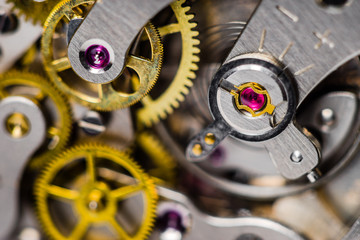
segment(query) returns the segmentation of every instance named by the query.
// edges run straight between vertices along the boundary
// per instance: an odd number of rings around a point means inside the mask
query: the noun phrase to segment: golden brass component
[[[24,137],[28,132],[30,129],[30,124],[27,118],[23,114],[19,113],[13,113],[7,118],[6,123],[6,128],[7,130],[13,138],[17,138],[16,139]]]
[[[216,139],[215,135],[212,133],[207,133],[204,139],[205,143],[209,145],[213,145],[215,143]]]
[[[199,144],[195,144],[192,149],[193,154],[197,156],[200,156],[202,154],[203,150],[202,146]]]
[[[76,10],[79,6],[86,5],[90,5],[95,2],[91,0],[65,0],[56,6],[44,24],[44,30],[41,43],[41,51],[43,56],[45,68],[49,77],[58,88],[78,102],[83,105],[96,110],[107,111],[111,111],[116,109],[129,107],[139,101],[152,89],[158,78],[162,64],[163,48],[159,34],[156,28],[149,22],[144,28],[144,33],[150,44],[151,50],[151,55],[150,59],[142,56],[128,55],[126,62],[125,67],[132,70],[139,76],[140,82],[139,86],[131,93],[117,90],[115,86],[123,81],[121,76],[112,82],[105,84],[98,84],[90,83],[78,77],[71,68],[69,60],[67,56],[56,58],[53,52],[53,39],[57,36],[56,29],[59,24],[63,24],[74,16],[78,16],[81,12]],[[74,78],[71,82],[61,78],[59,74],[69,70]]]
[[[66,97],[45,79],[41,76],[30,73],[11,71],[0,76],[0,100],[8,96],[26,96],[41,106],[44,105],[43,109],[49,111],[44,111],[45,115],[49,116],[49,119],[47,131],[47,137],[44,141],[44,144],[40,151],[37,151],[30,163],[31,167],[36,168],[40,167],[45,163],[51,159],[54,154],[58,154],[66,145],[70,135],[72,126],[72,113],[70,105]],[[44,102],[49,103],[50,106],[45,106]],[[24,127],[26,124],[22,124]]]
[[[235,104],[238,110],[245,111],[251,114],[252,117],[257,117],[267,113],[271,115],[274,111],[275,110],[275,106],[271,104],[271,99],[269,94],[264,87],[257,83],[252,82],[246,83],[239,86],[233,86],[239,90],[231,90],[231,94],[233,95],[235,100]],[[241,93],[245,88],[250,88],[256,93],[260,94],[265,95],[266,99],[264,106],[259,110],[255,112],[254,110],[247,106],[242,104],[240,98]]]
[[[140,147],[146,154],[154,165],[154,168],[148,169],[148,173],[153,177],[159,178],[167,183],[173,184],[175,181],[175,173],[177,165],[175,159],[165,147],[164,145],[155,135],[148,132],[141,132],[136,138],[137,143]]]
[[[18,10],[19,14],[25,16],[26,20],[32,20],[34,24],[39,23],[43,24],[49,15],[52,10],[60,1],[61,0],[48,0],[44,1],[24,0],[9,0],[7,1],[14,4],[14,8]]]
[[[45,231],[52,239],[61,240],[79,240],[84,238],[85,234],[91,232],[91,227],[101,225],[106,226],[116,237],[116,239],[133,240],[145,240],[153,227],[155,216],[156,205],[158,197],[155,186],[152,180],[129,156],[124,153],[104,145],[91,144],[75,146],[61,154],[45,167],[36,182],[34,190],[38,217]],[[142,223],[135,232],[129,233],[121,224],[117,219],[117,215],[126,214],[121,212],[119,203],[125,200],[137,195],[141,196],[142,200],[138,202],[138,208],[143,210]],[[64,202],[71,205],[74,212],[78,220],[75,227],[68,233],[64,232],[64,229],[55,224],[56,217],[51,214],[51,208],[50,204],[55,201]],[[84,168],[79,169],[78,176],[82,176],[82,180],[79,185],[66,179],[68,167],[82,161]],[[118,179],[105,179],[98,175],[104,167],[101,163],[105,161],[118,170],[114,171],[119,173]],[[66,183],[60,184],[56,180],[62,172],[65,174]],[[124,172],[118,172],[122,168]]]
[[[182,50],[180,62],[175,76],[169,86],[160,96],[155,99],[148,95],[142,100],[143,107],[139,109],[137,115],[141,123],[147,126],[150,126],[161,119],[165,119],[167,115],[172,113],[174,108],[178,108],[180,106],[180,102],[184,101],[185,97],[189,92],[189,88],[193,86],[192,79],[196,78],[195,72],[198,68],[197,63],[199,60],[198,54],[200,53],[200,49],[196,46],[201,43],[195,38],[198,36],[199,32],[193,29],[198,25],[192,21],[194,17],[192,14],[187,14],[191,7],[182,7],[186,0],[178,0],[171,3],[171,8],[174,13],[177,22],[160,27],[158,29],[162,38],[175,33],[180,33],[182,44]]]

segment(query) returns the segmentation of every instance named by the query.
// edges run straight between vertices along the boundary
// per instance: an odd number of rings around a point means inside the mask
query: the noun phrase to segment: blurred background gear
[[[124,239],[128,240],[135,239],[141,240],[146,238],[152,228],[155,215],[157,196],[156,190],[152,181],[135,162],[125,154],[107,146],[92,144],[75,146],[61,154],[44,168],[37,181],[35,189],[37,214],[45,232],[53,239],[93,239],[102,236],[106,239]],[[70,218],[65,217],[64,213],[76,215]]]
[[[136,139],[136,146],[139,148],[135,148],[134,153],[137,157],[136,159],[145,160],[140,162],[142,166],[146,166],[147,172],[153,177],[158,179],[159,184],[172,185],[175,183],[177,175],[176,172],[177,165],[176,160],[172,155],[166,148],[159,138],[154,134],[150,132],[138,132]],[[141,151],[145,156],[140,155]]]
[[[25,16],[26,20],[31,21],[35,24],[39,23],[43,24],[48,16],[52,10],[61,0],[7,0],[8,3],[13,3],[14,5],[14,9],[18,10],[19,14]]]
[[[22,96],[30,99],[38,103],[43,111],[47,121],[47,136],[42,146],[35,154],[30,164],[35,168],[40,167],[50,161],[53,155],[58,153],[64,149],[69,139],[72,127],[72,111],[66,97],[58,90],[53,86],[47,80],[40,76],[35,74],[25,72],[11,71],[0,76],[0,99],[3,99],[9,96]]]

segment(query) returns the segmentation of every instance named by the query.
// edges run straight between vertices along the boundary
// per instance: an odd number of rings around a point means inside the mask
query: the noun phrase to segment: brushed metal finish
[[[360,219],[358,219],[353,225],[350,230],[342,240],[351,240],[360,239]]]
[[[104,0],[96,2],[86,17],[75,32],[70,41],[68,47],[68,56],[73,69],[80,77],[90,82],[102,84],[110,82],[120,75],[124,67],[128,50],[131,44],[142,28],[149,20],[165,7],[170,4],[173,0],[134,0],[130,1],[126,0]],[[93,73],[86,69],[81,62],[79,55],[82,49],[84,43],[93,39],[99,39],[110,45],[114,53],[112,66],[108,69],[99,73]]]
[[[320,152],[318,147],[301,131],[291,122],[286,129],[280,134],[272,139],[265,142],[266,149],[268,150],[270,156],[281,175],[288,179],[296,179],[308,173],[317,166],[320,158]],[[302,155],[302,159],[298,162],[291,159],[291,155],[297,151]]]
[[[41,144],[45,138],[46,134],[46,124],[44,116],[38,106],[30,100],[24,97],[9,97],[0,102],[0,151],[1,155],[0,168],[0,204],[0,239],[8,239],[10,233],[16,223],[20,208],[18,200],[19,196],[20,180],[25,166],[30,157]],[[7,131],[5,122],[10,114],[15,112],[25,115],[30,123],[31,127],[27,135],[20,139],[13,139]]]
[[[360,1],[350,1],[349,5],[342,8],[336,13],[332,12],[313,1],[275,0],[263,0],[260,4],[228,56],[225,62],[229,61],[233,58],[246,53],[259,52],[260,45],[264,29],[266,33],[263,42],[263,46],[260,50],[276,57],[281,56],[284,51],[291,42],[292,46],[287,52],[282,61],[285,66],[287,66],[287,70],[293,74],[297,84],[299,95],[298,106],[312,89],[332,71],[352,58],[360,55],[360,42],[355,40],[360,37]],[[298,18],[298,20],[294,21],[279,10],[279,6]]]
[[[182,239],[196,239],[200,240],[205,239],[211,240],[212,239],[216,240],[225,238],[231,240],[241,239],[240,237],[247,234],[252,234],[262,239],[291,240],[303,240],[305,239],[292,230],[274,221],[258,217],[245,217],[223,218],[211,216],[200,212],[191,202],[186,196],[163,187],[158,187],[158,193],[163,198],[180,204],[186,208],[190,212],[191,226],[188,232],[185,233]],[[153,240],[158,238],[149,238]]]

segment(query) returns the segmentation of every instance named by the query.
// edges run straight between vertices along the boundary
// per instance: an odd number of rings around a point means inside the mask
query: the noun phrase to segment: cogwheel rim
[[[175,181],[176,173],[175,173],[177,165],[176,161],[157,137],[153,134],[149,132],[142,132],[137,135],[136,139],[137,143],[140,147],[149,157],[155,165],[157,169],[152,169],[148,171],[151,176],[160,178],[160,179],[164,180],[168,183],[173,184]]]
[[[144,211],[143,222],[135,235],[124,237],[121,239],[130,240],[145,240],[153,228],[156,214],[156,208],[158,197],[155,186],[151,178],[125,153],[108,146],[94,143],[89,143],[76,146],[71,148],[59,155],[43,169],[36,182],[34,188],[34,192],[36,204],[36,210],[39,221],[46,234],[52,239],[61,240],[69,239],[73,240],[82,239],[80,235],[76,237],[66,236],[59,232],[57,228],[53,223],[52,219],[48,210],[47,198],[51,195],[48,190],[56,174],[73,161],[82,157],[94,154],[93,157],[94,167],[95,165],[95,157],[105,158],[117,164],[126,170],[144,186],[140,191],[144,192]],[[108,215],[102,214],[104,215],[99,214],[99,222],[107,221],[101,218]],[[98,223],[96,221],[89,221],[89,225]],[[83,215],[80,222],[84,221],[88,222]],[[73,200],[76,206],[79,200]],[[85,213],[80,211],[76,214],[83,214]],[[90,219],[89,214],[86,218]],[[88,162],[87,158],[85,161]],[[145,206],[146,201],[147,206]]]
[[[111,83],[105,84],[98,84],[96,92],[91,96],[88,93],[80,91],[79,87],[73,88],[64,82],[60,77],[58,73],[71,68],[70,62],[66,56],[60,59],[53,59],[51,47],[52,41],[52,37],[55,31],[55,28],[65,14],[69,15],[74,15],[73,8],[84,4],[93,4],[94,0],[64,0],[56,6],[47,19],[44,25],[44,30],[41,42],[41,51],[46,72],[53,83],[62,91],[81,104],[95,110],[104,111],[110,111],[128,107],[140,101],[152,88],[155,84],[159,76],[163,59],[163,48],[160,35],[156,28],[149,22],[144,28],[145,32],[150,43],[152,55],[151,59],[147,59],[130,55],[127,60],[125,66],[137,72],[141,79],[139,88],[133,93],[129,94],[116,91]],[[85,80],[83,83],[89,84]],[[95,98],[94,94],[98,95]]]
[[[45,164],[47,160],[51,158],[55,154],[57,154],[63,150],[67,144],[71,133],[72,125],[72,112],[70,104],[65,96],[48,81],[42,77],[38,75],[32,73],[26,72],[10,71],[0,76],[0,98],[6,97],[4,92],[4,88],[12,86],[21,85],[33,87],[39,89],[42,93],[50,98],[57,108],[60,120],[56,127],[50,126],[48,129],[48,137],[52,136],[55,140],[55,137],[58,142],[54,148],[48,150],[41,153],[37,152],[31,160],[30,165],[31,168],[38,168]]]
[[[179,107],[181,102],[185,100],[185,96],[189,93],[189,88],[193,86],[193,83],[191,79],[195,79],[196,77],[195,73],[198,69],[197,62],[199,62],[199,57],[197,56],[200,52],[200,50],[197,46],[201,43],[195,38],[198,36],[199,32],[193,29],[198,25],[192,21],[195,15],[188,14],[190,7],[181,7],[187,0],[177,0],[170,5],[178,22],[182,40],[182,54],[179,67],[175,77],[169,87],[158,98],[154,100],[147,96],[141,101],[143,105],[137,112],[138,119],[143,124],[148,127],[157,122],[161,119],[165,119],[168,115],[172,113],[174,109]]]
[[[33,24],[39,23],[43,24],[47,18],[53,8],[57,5],[60,0],[47,0],[43,2],[36,2],[33,0],[7,0],[7,3],[13,3],[14,5],[14,10],[18,10],[19,15],[23,15],[27,21],[32,20]]]

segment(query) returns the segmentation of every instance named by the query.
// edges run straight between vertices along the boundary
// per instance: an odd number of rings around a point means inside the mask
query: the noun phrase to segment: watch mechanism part
[[[152,163],[147,172],[154,178],[159,178],[160,183],[173,185],[176,180],[176,171],[177,165],[176,160],[166,148],[164,145],[156,135],[149,132],[140,132],[136,138],[136,143],[140,148],[148,157]],[[143,164],[149,164],[149,161],[145,161],[147,162]]]
[[[0,33],[2,34],[6,34],[15,32],[18,29],[19,25],[19,21],[17,17],[14,13],[10,12],[9,12],[4,11],[0,12]]]
[[[98,84],[106,84],[118,78],[128,64],[127,62],[129,47],[141,30],[151,18],[174,0],[138,0],[134,1],[120,0],[108,0],[101,2],[95,2],[92,8],[87,15],[70,40],[68,50],[68,55],[71,66],[80,77],[87,81]],[[98,59],[102,59],[110,58],[110,62],[104,61],[100,64],[93,65],[88,59],[86,55],[92,46],[97,46],[101,47],[103,56],[99,55]]]
[[[281,64],[269,56],[260,54],[246,54],[222,66],[214,77],[209,90],[210,109],[215,119],[215,123],[204,130],[189,144],[187,154],[189,159],[203,158],[208,154],[228,135],[246,141],[264,141],[271,156],[280,173],[288,179],[296,179],[312,171],[319,162],[319,148],[305,134],[291,123],[296,110],[296,95],[292,81],[282,69]],[[211,145],[202,143],[205,139],[203,134],[213,133],[217,141]],[[303,152],[301,161],[293,162],[292,157],[294,152]],[[275,147],[282,141],[281,148]]]
[[[120,77],[109,83],[101,84],[90,83],[76,76],[71,67],[66,51],[67,46],[65,37],[62,39],[58,39],[59,35],[66,36],[66,23],[70,21],[74,18],[82,18],[86,11],[85,7],[89,7],[94,1],[83,0],[69,1],[63,1],[56,6],[45,23],[43,36],[41,42],[41,49],[44,60],[45,69],[53,83],[62,91],[80,103],[95,110],[108,111],[114,110],[120,108],[125,108],[130,106],[141,100],[151,89],[154,85],[159,75],[162,63],[163,49],[159,34],[153,25],[149,23],[144,27],[143,32],[150,46],[151,54],[149,58],[142,56],[129,55],[125,64],[127,68]],[[140,82],[138,87],[130,92],[117,88],[124,82],[124,78],[132,71],[139,77]],[[105,50],[100,45],[94,49],[89,49],[89,58],[93,58],[95,66],[97,60],[106,56],[99,49]],[[63,51],[55,53],[54,46],[64,46]],[[61,33],[57,32],[58,29],[65,31]],[[90,42],[88,48],[93,46]],[[71,77],[71,81],[66,80]]]
[[[175,24],[172,22],[165,25],[161,25],[158,29],[162,38],[165,39],[174,35],[180,35],[181,39],[181,49],[180,58],[175,75],[174,76],[167,88],[156,97],[152,97],[151,93],[145,97],[141,102],[143,106],[136,112],[140,122],[146,126],[150,126],[160,120],[165,118],[174,111],[174,108],[178,108],[180,103],[185,100],[185,96],[189,93],[189,88],[193,85],[192,80],[196,78],[195,72],[198,68],[197,63],[200,59],[197,55],[200,51],[198,47],[200,41],[196,38],[199,33],[196,29],[197,24],[193,21],[194,15],[189,13],[191,10],[189,6],[184,7],[185,0],[175,0],[170,6],[176,20]],[[163,71],[166,71],[166,62],[164,62]],[[161,76],[160,79],[158,84],[161,84]],[[165,61],[167,56],[165,51]]]
[[[40,167],[48,161],[53,155],[58,153],[64,149],[69,139],[72,127],[72,111],[67,98],[45,79],[38,75],[25,72],[11,71],[0,76],[0,100],[5,99],[10,96],[25,96],[38,104],[46,117],[47,122],[46,126],[47,132],[46,138],[42,145],[34,155],[31,161],[31,165],[35,168]],[[19,128],[14,129],[14,134],[20,134],[21,129]],[[18,117],[13,119],[13,121],[25,121]]]
[[[157,197],[155,186],[152,181],[141,169],[136,163],[125,154],[109,147],[95,144],[76,146],[59,155],[55,160],[45,167],[35,186],[36,204],[39,219],[45,231],[52,239],[89,239],[96,236],[96,227],[107,225],[111,239],[145,239],[152,227],[155,216]],[[69,227],[68,220],[58,218],[53,208],[56,202],[64,203],[68,207],[70,206],[75,215],[72,222],[73,226],[71,230],[64,230],[65,226]],[[71,178],[66,174],[73,169],[81,172]],[[70,211],[63,204],[62,211]],[[129,208],[138,215],[131,215]],[[57,210],[61,211],[59,205]]]
[[[360,193],[360,130],[360,47],[359,38],[360,2],[355,0],[315,0],[309,1],[273,0],[0,0],[0,173],[0,239],[9,240],[83,239],[172,240],[224,239],[235,240],[338,240],[359,239]]]
[[[15,63],[36,41],[41,35],[42,29],[39,25],[34,26],[32,23],[25,21],[24,17],[15,17],[14,12],[11,4],[6,4],[5,0],[1,0],[0,3],[0,74],[1,74],[9,70]]]
[[[97,112],[93,111],[90,111],[85,114],[85,115],[79,122],[79,126],[85,133],[89,135],[94,136],[98,135],[102,133],[106,130],[106,127],[104,125],[102,116]]]
[[[248,237],[257,237],[252,239],[258,239],[297,240],[304,240],[304,238],[286,227],[272,220],[253,217],[223,218],[219,218],[208,215],[201,212],[190,202],[188,198],[181,194],[165,188],[158,188],[159,195],[167,201],[173,201],[171,206],[175,212],[177,212],[184,216],[188,220],[183,223],[185,227],[189,225],[188,230],[181,239],[220,239],[226,236],[226,239],[249,239]],[[159,210],[165,211],[160,202]],[[186,216],[186,211],[190,212],[190,216]],[[169,204],[167,204],[166,208],[169,208]],[[197,229],[202,229],[202,231],[197,231]],[[160,214],[163,212],[157,212]]]
[[[0,209],[0,239],[8,239],[10,235],[16,228],[16,223],[19,219],[20,210],[19,191],[20,193],[19,185],[25,166],[34,152],[41,146],[46,136],[46,126],[45,117],[37,104],[33,101],[25,97],[15,96],[10,96],[0,100],[0,150],[1,154],[0,169],[0,202],[2,203]]]

